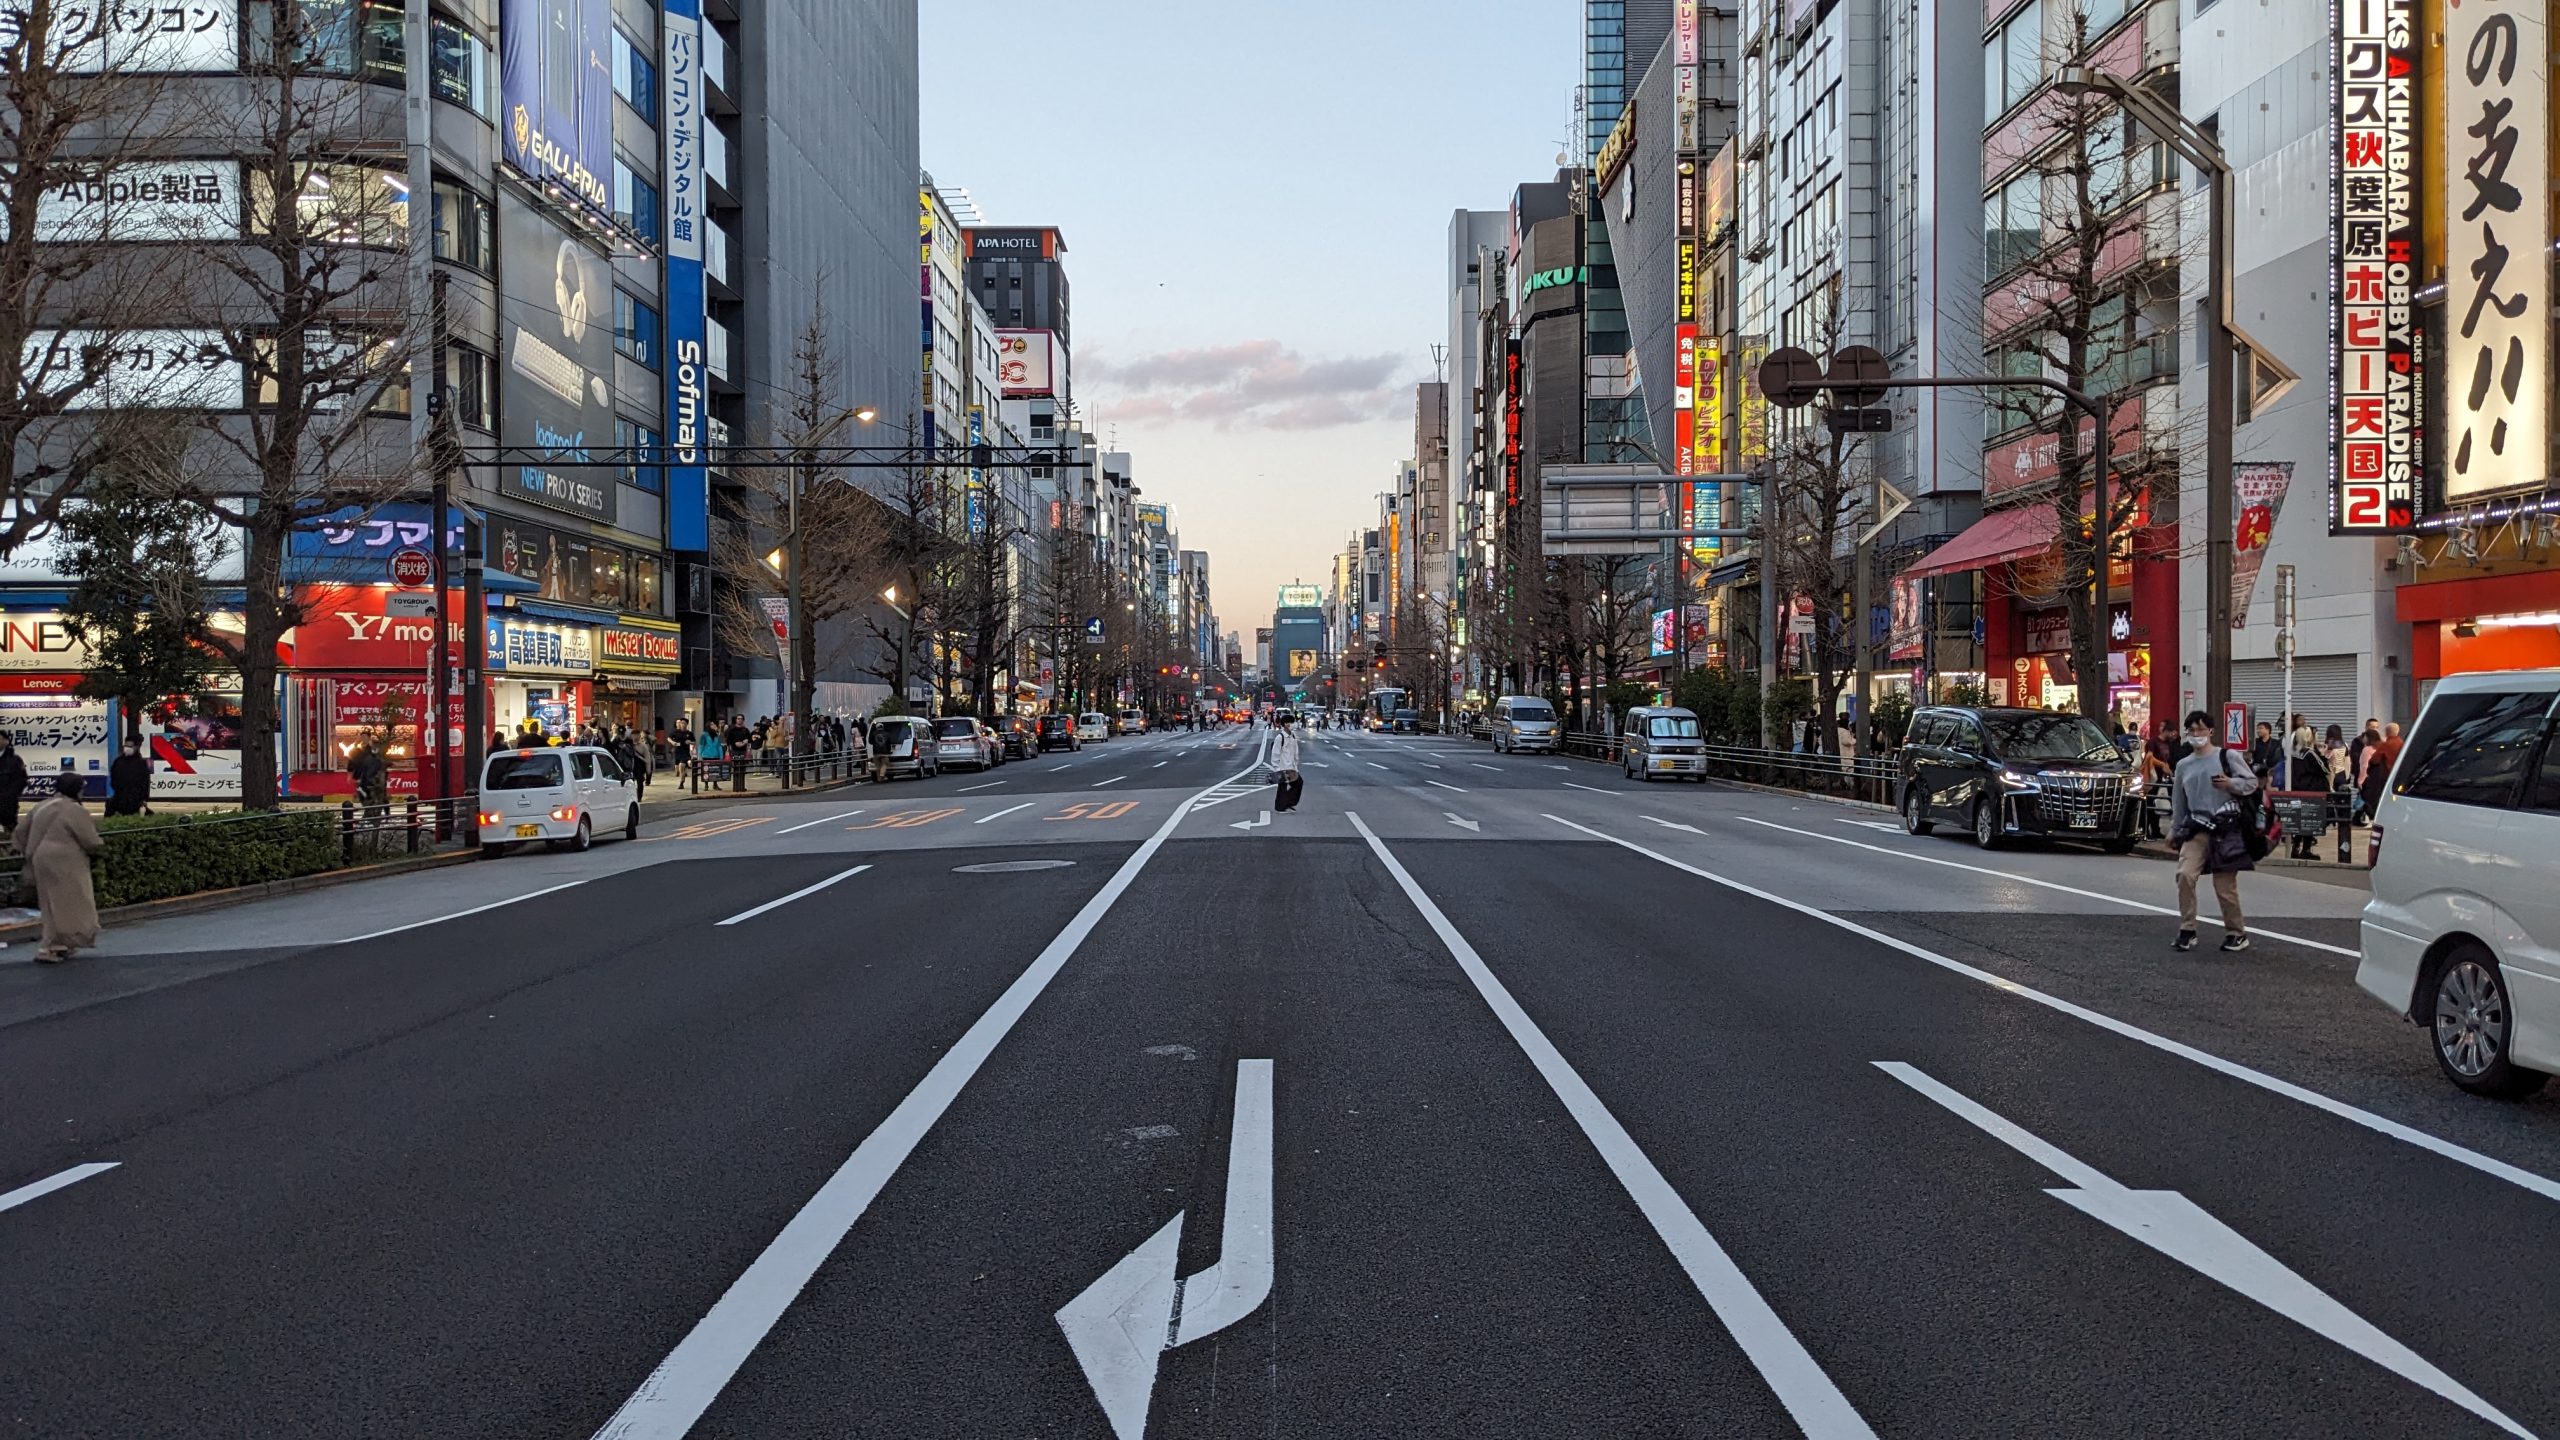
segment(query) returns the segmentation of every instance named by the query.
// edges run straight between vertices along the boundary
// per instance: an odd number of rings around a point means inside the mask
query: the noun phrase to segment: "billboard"
[[[503,154],[508,163],[534,179],[558,182],[598,211],[611,211],[611,0],[508,0],[501,8],[501,83]]]
[[[246,372],[218,330],[140,330],[117,333],[78,329],[29,332],[21,353],[30,390],[57,394],[94,372],[96,381],[74,398],[60,402],[63,410],[123,409],[236,410],[246,401]]]
[[[1279,587],[1277,595],[1277,606],[1282,609],[1299,608],[1316,608],[1321,606],[1323,597],[1319,586],[1293,583]]]
[[[2332,533],[2392,533],[2414,523],[2422,425],[2416,290],[2420,268],[2415,119],[2418,44],[2412,0],[2337,0],[2333,171]],[[2460,315],[2464,302],[2457,294],[2447,302],[2448,316]],[[2542,269],[2543,240],[2527,246]],[[2448,78],[2459,69],[2448,46]]]
[[[1055,335],[1047,330],[997,330],[996,335],[999,386],[1004,397],[1058,394],[1059,366]]]
[[[612,468],[584,466],[596,448],[612,446],[614,433],[609,383],[612,361],[613,292],[606,259],[510,194],[501,192],[498,203],[502,266],[500,305],[502,348],[500,387],[500,444],[548,453],[501,467],[500,489],[518,499],[608,524],[616,518],[616,477]]]
[[[966,231],[969,260],[1038,260],[1053,259],[1065,249],[1057,231],[1047,227],[1024,228],[974,228]]]
[[[40,242],[220,240],[238,236],[242,211],[242,166],[238,160],[203,159],[197,160],[123,163],[63,176],[40,194],[35,217],[35,238]]]
[[[704,108],[699,0],[666,0],[662,65],[663,202],[666,428],[677,463],[665,469],[668,548],[700,552],[708,549],[708,474],[702,450],[707,412],[705,272],[707,211],[704,199]]]
[[[2444,502],[2451,505],[2546,484],[2549,463],[2546,421],[2550,392],[2552,282],[2550,256],[2548,7],[2539,0],[2467,0],[2445,8],[2443,133],[2470,137],[2457,164],[2444,165],[2447,375],[2462,378],[2445,389]]]
[[[51,11],[52,31],[42,41],[51,52],[62,55],[61,69],[69,73],[130,72],[230,72],[240,68],[239,0],[192,0],[185,4],[149,4],[139,0],[99,0],[78,4],[58,2]],[[0,8],[0,46],[17,46],[30,0],[11,0]]]

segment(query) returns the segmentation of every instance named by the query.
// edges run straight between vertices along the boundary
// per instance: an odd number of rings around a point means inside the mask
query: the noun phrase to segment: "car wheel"
[[[1922,794],[1916,785],[1906,784],[1901,805],[1903,823],[1906,833],[1916,836],[1928,836],[1934,831],[1934,823],[1925,818],[1925,808]]]
[[[2515,1023],[2502,972],[2486,948],[2467,940],[2455,946],[2435,971],[2431,1006],[2434,1047],[2441,1069],[2455,1085],[2474,1094],[2503,1099],[2521,1098],[2542,1088],[2550,1076],[2514,1065],[2507,1054]]]
[[[483,859],[494,860],[502,858],[510,852],[512,845],[507,842],[484,841],[480,847]]]
[[[575,834],[566,844],[566,848],[572,853],[584,853],[591,849],[593,841],[592,823],[589,817],[582,814],[578,821]]]
[[[638,805],[634,804],[628,809],[623,835],[626,840],[635,840],[639,839],[640,813]]]
[[[1978,847],[1987,850],[1998,848],[2000,833],[1997,804],[1995,800],[1986,797],[1976,800],[1972,813],[1973,838]]]

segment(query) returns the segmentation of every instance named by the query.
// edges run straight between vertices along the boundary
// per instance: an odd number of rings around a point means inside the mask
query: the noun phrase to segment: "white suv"
[[[2372,899],[2363,911],[2358,985],[2430,1030],[2439,1064],[2453,1084],[2473,1093],[2508,1098],[2531,1094],[2560,1068],[2560,718],[2560,669],[2482,673],[2446,678],[2431,695],[2389,779],[2373,829]]]
[[[596,747],[573,746],[499,750],[485,758],[476,818],[483,855],[496,859],[520,843],[543,840],[578,851],[587,850],[599,833],[614,832],[636,840],[639,826],[638,787],[607,751]]]

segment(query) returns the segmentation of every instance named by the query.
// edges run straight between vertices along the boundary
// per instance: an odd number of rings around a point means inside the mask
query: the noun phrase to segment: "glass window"
[[[2560,812],[2560,722],[2546,732],[2543,757],[2529,793],[2526,805],[2535,810]]]
[[[570,757],[573,763],[573,773],[578,780],[592,780],[597,778],[596,754],[589,752],[577,752]]]
[[[614,218],[654,245],[660,238],[660,201],[657,187],[636,173],[617,156],[614,162]]]
[[[495,359],[491,355],[457,343],[448,348],[446,359],[447,402],[459,423],[483,430],[494,429],[493,397],[496,391]]]
[[[2436,696],[2406,748],[2392,782],[2394,795],[2452,803],[2503,807],[2512,803],[2528,757],[2542,731],[2554,697],[2548,692],[2490,692]]]
[[[317,243],[343,243],[395,247],[407,245],[408,189],[404,174],[387,166],[346,163],[308,165],[294,200],[295,224],[304,236]],[[265,175],[252,171],[248,184],[250,226],[257,233],[272,233],[280,213]]]
[[[616,447],[628,451],[651,451],[664,444],[663,437],[650,427],[616,416]],[[623,466],[622,475],[624,482],[653,493],[662,492],[664,487],[663,467],[639,463],[635,460]]]
[[[612,67],[614,91],[651,127],[658,125],[658,103],[659,87],[656,68],[649,48],[634,41],[617,28],[612,33]]]
[[[2041,0],[2035,0],[2006,22],[1985,46],[1985,114],[1997,118],[2018,104],[2035,87],[2042,75],[2042,37],[2043,17]]]
[[[490,272],[493,254],[492,207],[485,199],[458,182],[440,179],[433,187],[431,213],[435,256],[461,264],[483,273]]]
[[[618,784],[624,782],[628,778],[610,753],[593,756],[597,777],[605,781]]]
[[[615,293],[615,349],[653,370],[658,368],[658,351],[661,333],[660,316],[653,307],[624,291],[617,289]]]
[[[564,783],[560,756],[554,753],[538,751],[529,753],[503,752],[489,757],[485,771],[483,788],[489,790],[527,790],[553,787]]]
[[[1700,738],[1699,722],[1693,718],[1668,716],[1648,717],[1647,734],[1655,738]]]
[[[496,89],[489,47],[478,35],[450,20],[438,16],[431,21],[431,83],[435,97],[493,120],[496,113]]]
[[[2035,714],[2002,717],[1984,722],[1995,739],[2000,759],[2015,761],[2070,761],[2100,758],[2118,753],[2110,740],[2094,723],[2080,716]]]
[[[1943,742],[1948,748],[1968,754],[1981,754],[1985,749],[1980,728],[1973,719],[1960,717],[1955,720],[1951,735]]]
[[[632,557],[629,572],[629,606],[633,613],[660,614],[661,564],[655,557],[643,554]]]

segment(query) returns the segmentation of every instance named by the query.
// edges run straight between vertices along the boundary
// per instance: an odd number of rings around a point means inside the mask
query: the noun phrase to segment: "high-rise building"
[[[1045,413],[1054,419],[1072,414],[1070,294],[1063,259],[1067,247],[1056,227],[996,227],[980,225],[966,229],[966,283],[993,320],[999,333],[1007,398],[1046,399],[1052,404],[1028,406],[1025,413]]]

